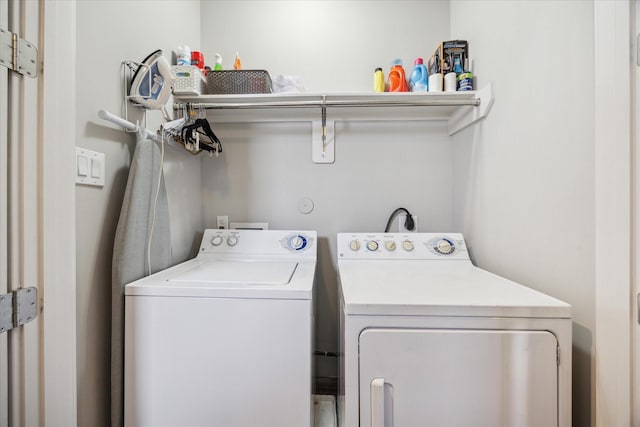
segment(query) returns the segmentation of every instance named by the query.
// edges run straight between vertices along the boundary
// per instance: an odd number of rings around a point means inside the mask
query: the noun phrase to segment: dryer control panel
[[[206,229],[200,247],[199,254],[240,254],[263,255],[294,255],[316,257],[317,232],[313,231],[265,230]]]
[[[435,259],[470,260],[463,236],[459,233],[338,233],[337,240],[338,255],[339,259],[404,259],[408,260],[415,259]]]

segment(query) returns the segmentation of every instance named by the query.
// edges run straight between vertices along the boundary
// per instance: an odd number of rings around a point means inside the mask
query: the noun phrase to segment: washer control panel
[[[339,233],[337,239],[338,259],[464,259],[469,260],[469,255],[463,237],[460,233]]]
[[[307,254],[315,257],[317,236],[315,231],[262,230],[208,229],[204,233],[200,248],[200,253],[235,254],[275,255],[284,254]]]

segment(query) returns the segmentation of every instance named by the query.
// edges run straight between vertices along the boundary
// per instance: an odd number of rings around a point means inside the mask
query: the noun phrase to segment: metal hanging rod
[[[195,108],[216,109],[252,109],[275,108],[315,108],[338,107],[387,107],[391,106],[398,107],[443,106],[479,106],[481,102],[481,98],[467,99],[440,99],[402,100],[386,100],[382,99],[360,100],[331,100],[321,99],[315,100],[281,101],[247,102],[211,102],[189,103],[174,103],[174,110],[180,110],[188,106]]]

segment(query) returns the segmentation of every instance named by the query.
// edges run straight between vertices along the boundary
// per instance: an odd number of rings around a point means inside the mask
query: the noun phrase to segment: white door
[[[367,329],[361,333],[359,341],[360,373],[360,427],[442,426],[511,427],[558,426],[558,387],[557,340],[552,333],[545,331],[448,330],[442,329],[424,330],[416,329]]]
[[[57,2],[10,0],[0,0],[0,29],[4,30],[0,49],[11,54],[12,34],[36,47],[38,52],[33,65],[37,77],[28,77],[8,68],[13,66],[13,59],[0,65],[0,295],[13,294],[18,289],[36,287],[39,296],[35,303],[37,317],[30,322],[0,334],[0,427],[63,426],[74,427],[76,414],[74,214],[68,207],[74,205],[73,179],[74,167],[74,94],[73,89],[75,34],[75,2]],[[43,72],[42,63],[48,63],[47,71]]]

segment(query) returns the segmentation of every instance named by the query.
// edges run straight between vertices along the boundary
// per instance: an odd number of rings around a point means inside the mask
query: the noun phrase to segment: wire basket
[[[247,94],[272,93],[272,82],[268,72],[264,70],[220,70],[218,71],[211,71],[207,73],[207,94]]]

